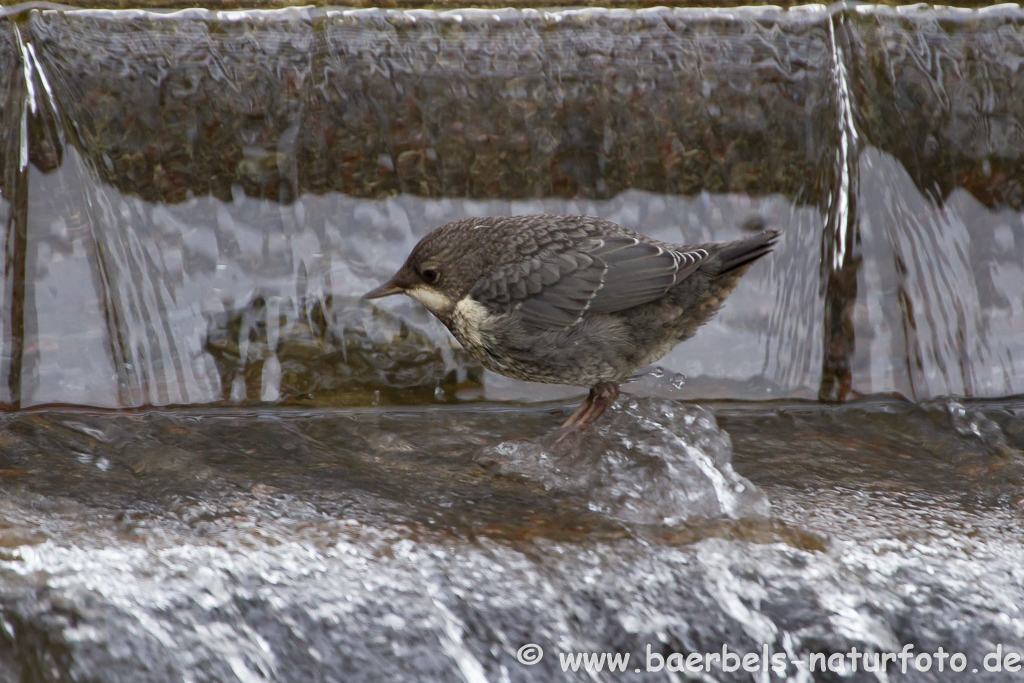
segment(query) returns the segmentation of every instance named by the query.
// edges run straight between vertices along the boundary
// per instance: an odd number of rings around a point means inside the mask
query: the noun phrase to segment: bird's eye
[[[428,268],[421,271],[421,276],[424,281],[429,284],[433,284],[437,281],[439,277],[439,273],[436,269],[432,268]]]

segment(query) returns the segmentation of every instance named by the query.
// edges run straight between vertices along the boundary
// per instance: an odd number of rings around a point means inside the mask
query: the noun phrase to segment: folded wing
[[[704,248],[680,252],[625,236],[592,239],[574,249],[549,248],[528,261],[507,265],[488,274],[477,283],[470,294],[482,303],[510,310],[518,305],[525,323],[539,330],[569,327],[578,323],[587,312],[608,313],[629,309],[657,299],[697,269],[709,254]]]

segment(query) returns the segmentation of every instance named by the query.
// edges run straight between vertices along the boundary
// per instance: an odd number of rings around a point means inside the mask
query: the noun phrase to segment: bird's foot
[[[620,394],[618,384],[614,382],[599,382],[591,388],[587,398],[560,427],[567,430],[559,439],[559,443],[571,431],[581,426],[595,422],[607,408]]]

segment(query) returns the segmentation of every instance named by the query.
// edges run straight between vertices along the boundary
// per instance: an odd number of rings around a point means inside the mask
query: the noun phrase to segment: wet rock
[[[890,8],[876,7],[855,13],[842,26],[840,36],[849,64],[858,128],[868,143],[899,159],[919,188],[943,200],[957,187],[965,187],[984,205],[993,208],[1006,206],[1020,210],[1024,205],[1024,104],[1016,95],[1024,86],[1024,77],[1015,65],[1024,57],[1024,23],[1018,7],[986,13],[946,11],[898,12]]]
[[[631,188],[682,195],[708,190],[810,197],[807,175],[820,175],[828,159],[815,150],[834,143],[825,14],[789,14],[773,9],[748,9],[720,18],[699,17],[688,11],[660,8],[638,12],[582,11],[406,12],[382,10],[297,10],[229,17],[194,9],[171,16],[139,13],[114,19],[100,13],[27,12],[25,39],[34,45],[60,115],[76,132],[63,143],[75,145],[104,182],[148,200],[175,203],[206,193],[226,199],[235,185],[251,196],[291,202],[306,193],[342,192],[355,197],[378,198],[401,192],[430,197],[609,197]]]
[[[224,314],[211,321],[205,348],[214,357],[220,376],[224,401],[274,401],[314,403],[318,405],[360,405],[388,403],[430,403],[455,400],[456,391],[478,388],[482,369],[460,348],[439,348],[435,341],[406,322],[374,307],[334,309],[331,299],[301,302],[293,309],[292,302],[277,300],[270,305],[259,295],[245,309]]]
[[[1000,643],[1004,653],[1022,652],[1017,606],[1024,599],[1019,508],[991,477],[967,477],[923,448],[908,452],[894,424],[931,415],[932,442],[962,438],[951,420],[904,403],[838,407],[741,404],[718,410],[733,438],[716,427],[707,409],[655,399],[622,400],[609,410],[607,422],[572,447],[602,449],[605,468],[594,454],[560,452],[544,438],[571,407],[516,409],[449,407],[376,410],[170,410],[127,413],[52,410],[0,416],[0,675],[37,680],[160,681],[178,678],[375,681],[385,677],[431,681],[508,679],[515,681],[590,680],[582,671],[562,673],[562,658],[584,652],[630,654],[623,680],[670,680],[679,655],[729,652],[781,658],[775,676],[803,676],[813,653],[839,664],[816,679],[877,680],[875,673],[851,669],[850,651],[960,652],[973,667]],[[688,519],[686,536],[660,523],[668,507],[682,505],[670,492],[697,452],[725,478],[731,462],[751,483],[748,501],[773,499],[761,532],[750,533],[757,515],[722,524]],[[964,405],[1001,423],[1005,434],[1019,433],[1020,403]],[[529,668],[515,659],[517,650],[529,642],[545,649],[542,660]],[[890,666],[887,675],[916,683],[937,680],[932,673]],[[508,443],[521,457],[484,468],[479,461]],[[711,665],[716,680],[747,681],[752,674]],[[1001,680],[966,671],[959,681]],[[800,535],[816,535],[817,543],[797,543]]]

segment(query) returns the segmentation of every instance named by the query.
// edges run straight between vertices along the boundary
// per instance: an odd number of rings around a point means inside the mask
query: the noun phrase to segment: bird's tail
[[[777,242],[781,232],[777,230],[767,230],[755,235],[730,242],[724,245],[717,253],[717,270],[719,275],[741,268],[750,264],[770,252]]]

